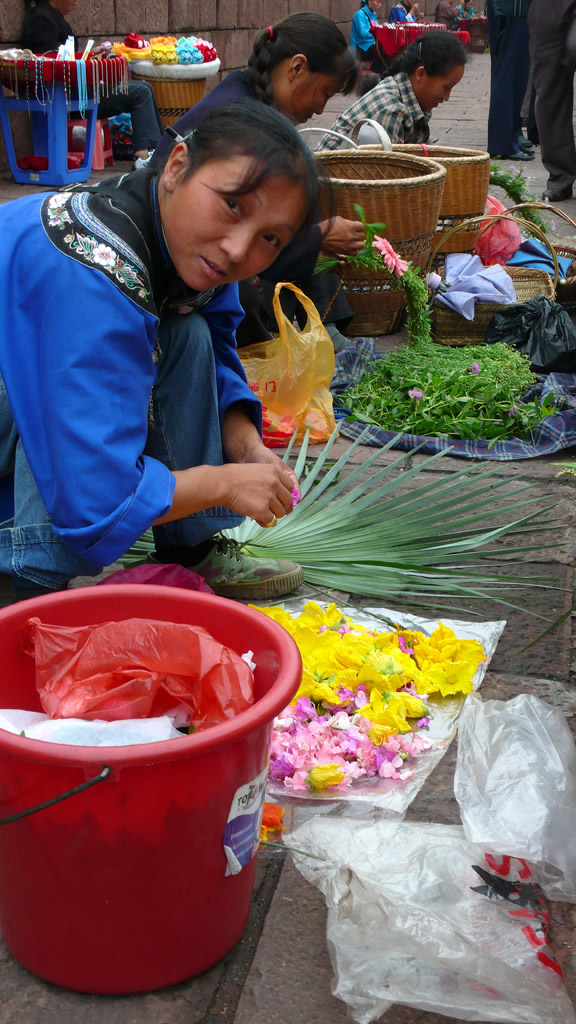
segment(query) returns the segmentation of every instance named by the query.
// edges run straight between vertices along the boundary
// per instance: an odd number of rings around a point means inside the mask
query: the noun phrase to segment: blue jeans
[[[206,321],[198,314],[183,316],[174,313],[163,318],[158,332],[162,354],[157,365],[158,375],[152,394],[152,408],[154,425],[150,427],[145,452],[175,471],[198,465],[221,465],[223,461],[214,356],[210,334]],[[17,432],[4,383],[0,376],[0,478],[14,476],[14,517],[0,524],[0,573],[10,574],[14,582],[23,586],[39,585],[57,590],[77,575],[97,576],[102,567],[93,565],[69,549],[56,534],[35,482]],[[212,508],[154,529],[156,543],[194,546],[209,538],[219,530],[236,526],[243,519],[224,508]]]
[[[164,132],[164,128],[152,88],[148,82],[142,81],[129,81],[127,93],[112,93],[107,97],[103,97],[98,105],[98,118],[108,118],[123,113],[128,113],[131,119],[134,147],[136,151],[147,149],[152,150],[159,144]]]

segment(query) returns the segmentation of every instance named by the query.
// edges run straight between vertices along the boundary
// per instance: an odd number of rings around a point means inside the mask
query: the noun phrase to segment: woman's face
[[[51,5],[64,17],[71,13],[79,0],[50,0]]]
[[[270,82],[276,107],[296,124],[304,123],[314,115],[322,113],[329,99],[340,90],[342,83],[339,77],[310,71],[306,57],[302,53],[281,62],[270,74]]]
[[[189,287],[200,290],[237,281],[259,273],[268,267],[294,235],[304,218],[305,202],[301,185],[283,177],[269,178],[251,192],[241,195],[236,192],[253,166],[253,159],[247,156],[238,156],[206,163],[187,179],[182,179],[188,160],[186,145],[181,143],[171,153],[160,181],[159,190],[160,212],[166,240],[177,272]]]
[[[410,77],[415,96],[423,111],[430,112],[440,104],[449,99],[453,87],[459,83],[464,73],[464,65],[457,65],[445,74],[439,75],[428,75],[423,66],[418,67]]]
[[[383,0],[369,0],[369,6],[373,13],[377,15],[381,8]]]

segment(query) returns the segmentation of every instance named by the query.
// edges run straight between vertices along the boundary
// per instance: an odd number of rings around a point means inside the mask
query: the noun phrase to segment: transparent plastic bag
[[[454,788],[467,838],[500,855],[522,858],[536,865],[546,894],[549,898],[576,901],[576,748],[563,712],[528,694],[521,694],[507,702],[492,700],[484,702],[476,695],[469,695],[461,713],[458,730],[459,746]]]
[[[308,430],[310,443],[325,443],[335,428],[332,396],[329,390],[335,367],[334,347],[314,304],[299,288],[289,283],[278,283],[275,288],[273,307],[280,333],[271,340],[238,349],[250,388],[260,399],[264,407],[263,441],[268,447],[285,446],[296,430],[299,442]],[[280,302],[280,293],[283,287],[293,291],[307,313],[307,322],[301,331],[284,315]]]
[[[482,221],[480,233],[474,250],[486,267],[495,264],[506,264],[517,250],[522,242],[522,238],[519,226],[509,219],[494,221]],[[507,209],[501,201],[488,195],[485,210],[486,215],[507,214]]]
[[[526,863],[511,861],[506,872],[494,872],[490,855],[466,839],[460,826],[386,822],[376,819],[367,822],[315,817],[295,830],[285,842],[322,860],[294,853],[295,863],[304,876],[324,893],[328,908],[327,941],[334,973],[333,994],[345,1002],[355,1022],[367,1024],[379,1018],[394,1002],[469,1021],[521,1022],[525,1024],[575,1024],[576,1015],[546,937],[548,914],[536,878]]]
[[[253,676],[250,667],[235,651],[220,644],[203,628],[185,624],[136,618],[77,627],[45,624],[37,618],[30,618],[23,627],[20,649],[35,658],[37,687],[43,709],[53,718],[76,718],[107,721],[160,716],[178,711],[177,725],[191,724],[197,729],[220,724],[253,704]]]

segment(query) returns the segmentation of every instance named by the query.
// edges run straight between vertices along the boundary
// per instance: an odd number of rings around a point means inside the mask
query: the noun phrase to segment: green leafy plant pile
[[[515,205],[539,200],[534,194],[529,192],[525,178],[517,171],[508,171],[494,164],[490,169],[490,184],[498,186],[513,200]],[[531,221],[545,233],[550,230],[549,225],[545,219],[537,210],[523,209],[521,213],[523,219]]]
[[[397,432],[446,438],[484,439],[493,443],[511,436],[527,438],[545,417],[556,411],[551,395],[541,405],[538,398],[525,402],[521,400],[538,378],[531,372],[529,358],[504,344],[447,348],[428,341],[402,347],[384,357],[342,397],[342,402],[351,412],[351,418]]]

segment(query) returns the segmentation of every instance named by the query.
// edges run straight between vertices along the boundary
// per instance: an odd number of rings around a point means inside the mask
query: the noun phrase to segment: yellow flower
[[[308,781],[311,787],[316,790],[322,790],[328,787],[336,786],[344,782],[345,774],[340,765],[332,764],[317,765],[311,769],[308,775]]]
[[[443,697],[458,693],[466,694],[472,692],[474,675],[477,667],[476,660],[455,662],[448,661],[440,665],[430,666],[426,674],[428,693],[440,692]]]
[[[376,726],[380,727],[381,733],[385,738],[391,733],[404,732],[409,731],[402,705],[396,694],[384,695],[375,689],[371,691],[369,703],[360,709],[359,714],[366,718]]]
[[[423,701],[413,695],[406,692],[400,692],[395,695],[402,703],[406,718],[420,718],[428,714],[428,710]]]
[[[316,702],[325,702],[331,704],[338,704],[339,700],[333,688],[334,682],[315,676],[309,669],[304,668],[301,684],[292,702],[294,705],[299,697],[307,697]]]

